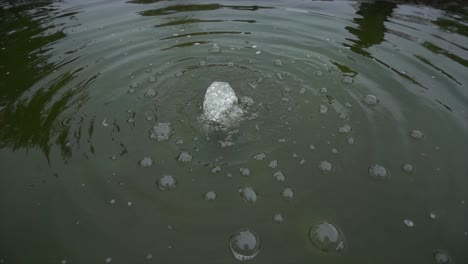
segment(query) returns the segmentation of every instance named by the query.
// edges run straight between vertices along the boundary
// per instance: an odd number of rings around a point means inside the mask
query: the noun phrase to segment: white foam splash
[[[238,105],[238,98],[235,92],[231,86],[226,82],[213,82],[208,88],[205,94],[203,105],[204,117],[208,120],[225,125],[229,125],[239,119],[242,115],[243,111]]]

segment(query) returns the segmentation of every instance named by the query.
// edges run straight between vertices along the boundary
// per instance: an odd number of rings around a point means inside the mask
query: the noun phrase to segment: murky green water
[[[377,2],[229,1],[224,2],[135,0],[129,1],[0,1],[0,263],[236,263],[239,257],[255,263],[468,263],[468,121],[468,12],[466,6],[434,7]],[[225,127],[204,119],[202,106],[206,89],[214,81],[228,82],[243,103],[243,115]],[[153,126],[166,122],[171,130],[168,140],[150,139]]]

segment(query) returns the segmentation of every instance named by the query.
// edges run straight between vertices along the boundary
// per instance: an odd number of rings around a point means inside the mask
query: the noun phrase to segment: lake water
[[[424,6],[386,2],[324,1],[223,1],[219,2],[138,0],[128,1],[0,1],[0,263],[235,263],[240,262],[267,263],[468,263],[468,10],[466,5]],[[218,96],[206,95],[208,102],[215,104],[215,115],[207,115],[204,100],[208,88],[214,81],[222,83],[229,109],[217,115]]]

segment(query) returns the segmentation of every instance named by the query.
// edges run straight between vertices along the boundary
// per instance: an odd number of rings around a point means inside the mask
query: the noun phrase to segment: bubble
[[[322,172],[327,173],[331,172],[333,169],[333,165],[328,161],[321,161],[318,167]]]
[[[283,75],[280,73],[276,73],[275,75],[278,79],[282,80],[283,79]]]
[[[244,176],[249,176],[250,174],[250,170],[247,168],[240,168],[240,173]]]
[[[314,145],[310,144],[309,146],[309,150],[315,150],[316,149]]]
[[[323,76],[323,72],[319,71],[317,71],[316,74],[318,76]]]
[[[148,89],[146,93],[145,92],[145,97],[150,98],[154,97],[155,95],[156,97],[156,91],[153,89]]]
[[[411,227],[415,226],[414,225],[414,222],[409,219],[405,219],[403,222],[406,226]]]
[[[278,59],[279,60],[275,60],[274,64],[277,66],[282,66],[284,64],[283,61],[282,61]]]
[[[373,177],[380,180],[384,180],[388,178],[389,176],[389,174],[385,167],[382,166],[377,164],[373,164],[375,165],[371,165],[368,170],[369,174]]]
[[[333,154],[337,154],[338,152],[338,150],[336,148],[332,148],[331,151]]]
[[[268,166],[271,168],[275,168],[279,165],[278,164],[277,160],[272,160],[269,164]]]
[[[353,129],[349,126],[351,125],[346,124],[345,125],[341,127],[338,129],[339,133],[346,134],[348,133]]]
[[[418,140],[422,140],[424,138],[424,134],[420,131],[416,130],[414,130],[410,132],[410,136],[415,139]]]
[[[183,76],[183,72],[178,72],[173,76],[178,77],[179,77]]]
[[[152,76],[149,78],[150,83],[151,82],[154,82],[158,79],[156,77]]]
[[[414,167],[410,164],[402,164],[401,169],[402,167],[403,172],[410,174],[412,174],[414,171]]]
[[[183,162],[188,162],[192,161],[192,156],[187,152],[182,152],[179,154],[178,161]]]
[[[206,193],[205,193],[203,197],[204,197],[205,200],[210,201],[215,200],[216,198],[216,193],[214,191],[210,191]]]
[[[309,238],[313,245],[322,251],[327,252],[339,252],[343,250],[345,246],[344,243],[344,239],[341,231],[333,224],[324,221],[312,227],[309,232]]]
[[[132,83],[130,86],[130,88],[137,88],[138,87],[138,83]]]
[[[435,213],[431,212],[430,215],[431,220],[432,219],[436,219],[437,217],[437,215]]]
[[[150,139],[155,139],[158,141],[163,141],[168,140],[172,132],[171,125],[170,123],[159,123],[153,127],[150,131],[150,136],[149,134]]]
[[[106,263],[110,263],[112,260],[113,259],[109,257],[105,259],[105,261]]]
[[[220,170],[221,172],[221,167],[219,166],[214,166],[216,167],[212,168],[211,173],[213,173],[214,174],[219,172]]]
[[[228,62],[227,65],[229,67],[233,67],[234,65],[234,63],[232,62]]]
[[[253,156],[255,157],[252,157],[256,160],[260,160],[259,161],[264,159],[266,158],[266,154],[264,153],[260,153]]]
[[[379,103],[379,101],[376,96],[369,94],[368,94],[363,98],[363,102],[367,104],[368,105],[375,105]]]
[[[175,178],[169,175],[165,175],[159,179],[157,183],[157,184],[159,188],[160,189],[164,191],[165,190],[174,189],[176,186],[176,182]]]
[[[326,114],[328,111],[328,107],[324,105],[320,105],[319,108],[319,113],[324,114]]]
[[[207,65],[206,61],[200,61],[199,64],[199,66],[206,66]]]
[[[282,215],[284,214],[278,213],[276,213],[273,217],[273,221],[276,223],[280,224],[284,223],[285,219],[286,218]]]
[[[226,82],[213,82],[207,89],[204,98],[203,106],[204,114],[205,118],[212,121],[223,124],[227,124],[231,123],[239,118],[243,113],[243,111],[238,105],[238,98],[233,88]]]
[[[441,264],[447,264],[451,262],[450,255],[449,257],[448,253],[442,250],[436,250],[433,254],[434,259],[436,263]]]
[[[290,188],[286,188],[282,191],[281,196],[285,199],[289,200],[293,199],[294,194],[292,190]]]
[[[219,53],[221,52],[221,48],[219,46],[215,45],[213,45],[209,51],[211,53]]]
[[[273,175],[273,176],[277,181],[281,182],[285,181],[286,178],[284,174],[280,171],[276,172]]]
[[[320,92],[325,94],[326,93],[328,92],[328,89],[324,87],[322,88],[320,88],[319,92],[320,90]]]
[[[149,157],[144,157],[143,159],[139,161],[140,168],[141,167],[143,167],[144,168],[152,166],[153,162],[151,158]]]
[[[153,256],[150,252],[149,254],[147,254],[145,258],[147,259],[145,260],[150,260],[154,257]]]
[[[353,78],[349,76],[345,76],[342,80],[343,83],[348,84],[352,84],[354,82]]]
[[[247,229],[243,229],[231,235],[229,244],[231,251],[236,259],[240,261],[251,260],[259,253],[261,243],[260,239],[257,234]]]
[[[129,95],[130,94],[134,94],[136,92],[135,89],[131,88],[128,90]]]
[[[245,188],[241,188],[239,191],[244,201],[250,204],[252,204],[256,203],[257,199],[257,193],[250,187],[243,187]]]
[[[299,94],[302,94],[300,95],[305,94],[306,90],[305,88],[301,88],[299,91]]]
[[[347,140],[348,143],[351,144],[356,144],[357,142],[355,138],[351,137],[350,136]]]

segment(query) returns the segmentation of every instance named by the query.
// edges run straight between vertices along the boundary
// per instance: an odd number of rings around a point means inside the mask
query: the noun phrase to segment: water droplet
[[[111,199],[113,200],[110,200],[110,204],[114,204],[115,203],[115,199]]]
[[[153,89],[148,89],[146,93],[145,92],[145,97],[150,98],[154,97],[155,95],[156,97],[156,91]]]
[[[211,173],[213,173],[214,174],[219,172],[220,170],[221,172],[221,167],[219,166],[214,166],[216,167],[212,168]]]
[[[327,252],[339,252],[343,250],[345,246],[344,243],[344,239],[341,231],[333,224],[324,221],[312,227],[309,232],[309,238],[313,245],[322,251]]]
[[[236,259],[240,261],[252,260],[259,252],[261,243],[260,239],[257,234],[247,229],[243,229],[231,235],[229,244],[231,251]]]
[[[403,172],[410,174],[412,174],[414,171],[414,167],[410,164],[402,164],[401,169],[402,167]]]
[[[250,170],[247,168],[240,168],[240,173],[244,176],[249,176],[250,174]]]
[[[348,143],[351,144],[356,144],[357,142],[353,137],[349,137],[347,140]]]
[[[219,46],[215,45],[213,45],[209,51],[211,53],[219,53],[221,52],[221,48]]]
[[[322,172],[327,173],[331,172],[333,170],[333,166],[330,162],[326,161],[321,161],[318,167]]]
[[[152,166],[153,162],[151,158],[149,157],[144,157],[143,159],[139,161],[140,168],[141,167],[143,167],[144,168]]]
[[[328,89],[324,87],[322,88],[320,88],[320,92],[325,94],[326,93],[328,92]]]
[[[408,219],[406,219],[403,221],[405,225],[409,227],[413,227],[414,226],[414,222]]]
[[[245,188],[241,188],[239,191],[244,201],[250,204],[254,204],[257,200],[257,193],[250,187],[243,187]]]
[[[255,157],[252,157],[256,160],[262,160],[266,158],[266,154],[264,153],[260,153],[253,156]]]
[[[192,156],[187,152],[182,152],[179,154],[178,161],[181,162],[188,162],[192,161]]]
[[[164,191],[165,190],[174,189],[176,186],[176,179],[173,177],[169,175],[165,175],[159,179],[157,183],[157,184],[159,188],[160,189]]]
[[[438,264],[447,264],[451,262],[451,261],[450,257],[448,253],[442,250],[436,250],[433,254],[435,261]]]
[[[214,191],[210,191],[206,193],[205,193],[203,197],[204,197],[205,200],[210,201],[215,200],[216,198],[216,193]]]
[[[257,55],[261,53],[261,51],[256,51],[255,55],[256,53]]]
[[[424,138],[424,134],[420,131],[416,130],[414,130],[410,132],[410,136],[415,139],[418,140],[422,140]]]
[[[319,112],[322,114],[326,114],[328,111],[328,107],[324,105],[320,105],[319,108]]]
[[[159,123],[151,129],[149,137],[151,138],[149,139],[155,139],[158,141],[163,141],[168,140],[172,132],[171,125],[170,123]]]
[[[342,82],[346,84],[350,84],[354,82],[353,78],[349,76],[345,76],[342,80]]]
[[[279,165],[278,164],[277,160],[272,160],[269,164],[268,166],[271,168],[275,168]]]
[[[279,213],[276,213],[273,217],[274,222],[280,224],[284,223],[285,219],[283,215],[284,214]]]
[[[293,191],[289,188],[286,188],[282,191],[281,196],[285,199],[290,200],[292,199],[294,195]]]
[[[432,219],[436,219],[437,217],[437,215],[435,213],[431,212],[430,215],[431,220]]]
[[[368,171],[371,176],[379,180],[384,180],[388,178],[389,176],[389,174],[385,167],[382,166],[377,164],[374,164],[369,167]]]
[[[363,99],[364,103],[366,103],[368,105],[375,105],[379,103],[379,101],[376,96],[369,94],[367,94]]]
[[[339,133],[346,134],[348,133],[353,129],[349,126],[351,125],[346,124],[345,125],[341,127],[338,129]]]
[[[283,65],[283,61],[282,61],[278,59],[279,60],[275,60],[274,64],[277,66],[282,66]]]
[[[276,172],[273,175],[273,176],[277,181],[281,182],[285,181],[286,178],[284,174],[280,171]]]

